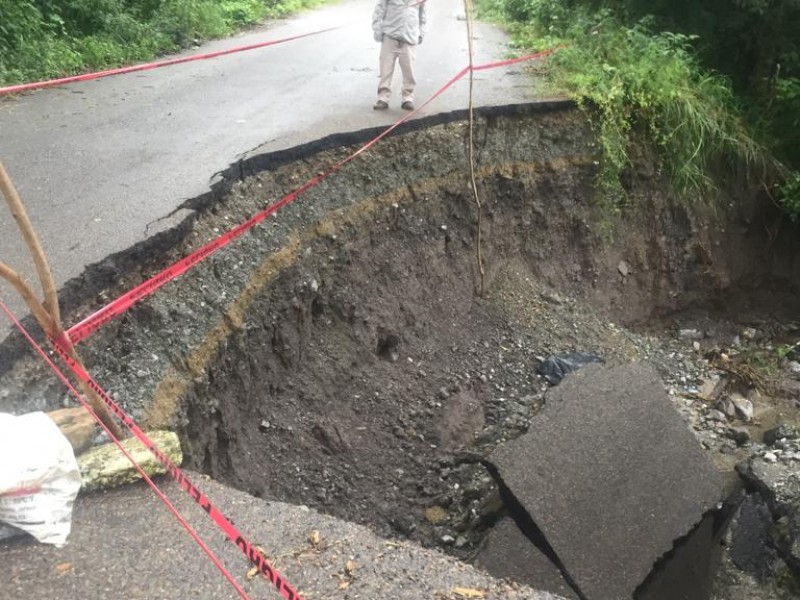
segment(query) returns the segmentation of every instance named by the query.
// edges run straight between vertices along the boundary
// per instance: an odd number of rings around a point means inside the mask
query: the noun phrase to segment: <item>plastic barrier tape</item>
[[[303,600],[299,593],[274,569],[260,551],[246,539],[230,520],[214,506],[212,502],[190,480],[158,447],[133,420],[88,373],[85,369],[67,354],[61,344],[51,340],[55,349],[73,373],[93,390],[126,427],[156,458],[164,466],[171,477],[208,515],[225,534],[259,570],[262,575],[269,580],[286,600]]]
[[[224,247],[285,206],[291,203],[304,193],[337,172],[347,164],[369,149],[432,102],[470,71],[469,67],[465,67],[417,108],[397,121],[346,158],[337,163],[329,170],[315,177],[244,222],[142,283],[69,329],[67,333],[72,343],[76,344],[83,340],[107,323],[125,312],[136,303],[184,273],[213,253]],[[481,71],[510,65],[549,55],[557,49],[550,49],[530,55],[474,66],[472,71]]]

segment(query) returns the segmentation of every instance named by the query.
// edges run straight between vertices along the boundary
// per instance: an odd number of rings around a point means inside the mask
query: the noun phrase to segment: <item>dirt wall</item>
[[[598,169],[599,152],[586,119],[567,102],[480,110],[476,127],[478,188],[484,204],[482,250],[489,298],[496,283],[509,275],[506,266],[515,264],[540,284],[583,299],[622,323],[644,322],[660,314],[698,304],[734,305],[742,287],[763,291],[765,283],[779,283],[785,291],[798,281],[798,262],[789,229],[776,227],[775,213],[753,193],[750,200],[719,200],[689,204],[676,200],[661,177],[647,160],[638,160],[626,179],[631,198],[618,222],[594,201],[594,178]],[[276,293],[275,280],[287,269],[298,269],[315,257],[314,244],[330,244],[333,255],[365,235],[378,239],[404,235],[395,241],[400,247],[422,245],[434,238],[447,245],[448,263],[442,285],[453,285],[451,274],[456,273],[466,299],[478,284],[475,260],[476,213],[468,187],[465,114],[456,113],[420,120],[380,144],[249,235],[144,302],[89,341],[83,352],[96,373],[134,414],[159,425],[169,423],[196,380],[205,380],[210,366],[251,319],[251,307],[265,294]],[[108,299],[240,221],[337,161],[374,130],[330,138],[289,152],[256,157],[231,166],[215,193],[187,203],[197,213],[170,236],[161,236],[157,253],[133,248],[131,256],[143,258],[138,267],[117,256],[114,277],[107,277],[109,264],[98,268],[94,281],[118,282],[97,292],[80,303],[71,287],[69,321],[74,321]],[[24,355],[19,339],[3,343],[2,359],[0,408],[17,410],[62,403],[64,393],[53,379]],[[418,221],[420,231],[409,233],[403,229]],[[349,281],[370,283],[354,271]],[[421,290],[437,286],[421,277]]]

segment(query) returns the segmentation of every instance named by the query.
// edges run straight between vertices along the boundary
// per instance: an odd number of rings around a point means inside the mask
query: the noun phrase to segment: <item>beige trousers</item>
[[[413,101],[416,82],[414,74],[415,51],[416,46],[395,40],[385,35],[382,42],[380,57],[380,78],[378,90],[378,99],[388,103],[391,96],[391,85],[394,73],[395,63],[399,62],[402,74],[402,101]]]

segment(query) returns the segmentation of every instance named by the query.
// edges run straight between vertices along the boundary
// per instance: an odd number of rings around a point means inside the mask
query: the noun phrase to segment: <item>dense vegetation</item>
[[[279,17],[293,11],[319,3],[324,0],[0,0],[0,83],[12,83],[54,77],[152,59],[161,54],[188,46],[200,40],[222,36],[267,17]]]
[[[628,163],[627,153],[632,135],[645,134],[660,151],[664,165],[679,187],[688,192],[701,192],[710,185],[712,168],[724,161],[731,165],[743,165],[758,178],[796,221],[800,215],[800,0],[478,0],[485,14],[493,15],[508,24],[518,44],[530,49],[564,44],[546,68],[554,86],[571,94],[595,120],[604,151],[603,184],[622,194],[618,176]]]

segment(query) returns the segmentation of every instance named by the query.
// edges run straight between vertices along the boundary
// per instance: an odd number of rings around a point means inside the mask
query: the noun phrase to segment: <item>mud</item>
[[[691,204],[676,199],[646,156],[638,157],[626,178],[630,201],[618,219],[595,195],[599,154],[587,120],[567,103],[480,110],[477,126],[479,195],[483,198],[481,255],[486,293],[481,297],[476,245],[477,215],[468,181],[464,114],[455,114],[420,122],[390,138],[252,232],[107,327],[82,348],[90,368],[133,415],[150,427],[178,427],[192,466],[258,497],[309,505],[336,516],[369,526],[382,535],[406,537],[469,558],[480,548],[487,530],[507,514],[493,478],[474,458],[523,433],[542,404],[546,384],[535,368],[547,354],[578,351],[598,354],[611,364],[640,360],[654,364],[668,385],[692,384],[706,363],[691,341],[674,336],[679,327],[702,322],[721,340],[758,315],[761,323],[789,322],[797,304],[800,261],[789,226],[754,192],[731,180],[736,193]],[[127,255],[112,276],[103,276],[91,302],[70,302],[72,320],[240,221],[331,165],[373,133],[368,131],[232,166],[215,192],[186,206],[196,213],[141,264]],[[5,375],[0,386],[0,410],[62,405],[65,392],[11,339],[3,345]]]

